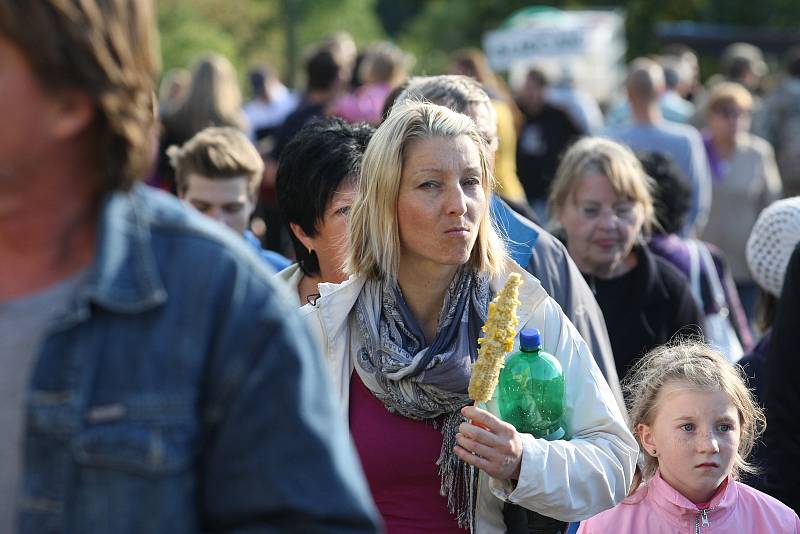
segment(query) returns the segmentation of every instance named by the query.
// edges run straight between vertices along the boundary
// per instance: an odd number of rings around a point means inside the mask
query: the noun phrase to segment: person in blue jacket
[[[255,207],[264,168],[262,159],[255,147],[244,133],[233,127],[208,127],[195,135],[181,147],[173,146],[168,148],[167,152],[175,172],[177,191],[179,197],[202,213],[242,235],[269,266],[278,271],[289,265],[291,261],[274,251],[263,249],[258,239],[248,228],[250,219]]]
[[[271,272],[242,239],[161,192],[136,183],[150,165],[153,128],[153,92],[157,66],[154,8],[150,0],[0,2],[0,271],[0,532],[17,534],[257,532],[376,533],[378,519],[318,355],[285,289],[271,278]]]

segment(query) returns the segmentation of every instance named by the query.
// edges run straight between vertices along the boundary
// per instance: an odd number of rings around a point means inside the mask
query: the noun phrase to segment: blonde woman
[[[724,82],[713,87],[708,100],[706,117],[707,126],[703,133],[706,150],[712,174],[712,201],[707,224],[702,233],[702,239],[716,245],[724,254],[730,265],[733,277],[746,312],[752,321],[758,288],[747,266],[745,251],[747,239],[760,212],[781,195],[782,185],[773,150],[767,141],[749,133],[751,112],[753,100],[749,91],[739,84],[732,82]],[[735,216],[730,212],[735,209]]]
[[[483,534],[508,532],[502,516],[505,501],[562,521],[581,520],[611,506],[625,495],[636,459],[634,443],[610,391],[583,340],[536,279],[508,259],[503,244],[492,227],[488,205],[493,180],[486,146],[470,118],[434,104],[407,103],[398,105],[376,131],[364,155],[358,192],[352,208],[345,270],[351,277],[341,285],[319,284],[320,299],[301,309],[320,341],[375,500],[389,532],[463,532],[467,527]],[[472,407],[466,392],[480,328],[486,317],[488,301],[513,271],[525,279],[520,291],[519,328],[534,326],[543,331],[543,349],[557,356],[564,370],[567,384],[565,425],[568,439],[549,442],[520,433],[488,411]],[[485,424],[489,431],[468,423],[467,419]],[[475,468],[481,470],[473,493]]]
[[[635,361],[653,347],[666,342],[686,327],[702,326],[702,316],[683,275],[673,266],[647,249],[642,240],[653,221],[652,182],[633,153],[621,144],[604,138],[584,138],[573,145],[565,155],[557,171],[550,198],[553,219],[563,230],[568,251],[593,290],[605,318],[619,378],[624,377]]]

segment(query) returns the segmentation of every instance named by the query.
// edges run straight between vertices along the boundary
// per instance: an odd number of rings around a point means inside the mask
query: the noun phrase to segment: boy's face
[[[250,216],[254,208],[253,202],[249,193],[247,177],[213,179],[193,173],[188,176],[186,189],[181,198],[202,213],[215,220],[229,227],[238,233],[243,234],[247,228]]]

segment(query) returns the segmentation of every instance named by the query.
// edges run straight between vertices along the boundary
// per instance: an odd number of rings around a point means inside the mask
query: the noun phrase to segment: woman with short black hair
[[[287,145],[280,159],[276,179],[278,201],[288,226],[297,262],[278,274],[297,292],[299,305],[314,302],[319,295],[318,284],[323,282],[340,283],[346,278],[342,270],[345,251],[345,233],[350,210],[356,190],[361,159],[374,130],[370,125],[351,125],[338,118],[328,118],[313,122],[303,128]]]

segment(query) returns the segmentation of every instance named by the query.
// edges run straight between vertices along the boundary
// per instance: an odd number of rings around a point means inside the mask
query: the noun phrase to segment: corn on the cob
[[[505,360],[505,354],[513,349],[513,344],[516,334],[515,327],[519,324],[516,312],[520,302],[518,298],[518,288],[522,282],[521,275],[512,272],[507,279],[503,288],[489,305],[488,317],[482,329],[485,334],[478,342],[480,346],[477,359],[473,367],[468,392],[471,399],[481,402],[488,402],[492,396]]]

